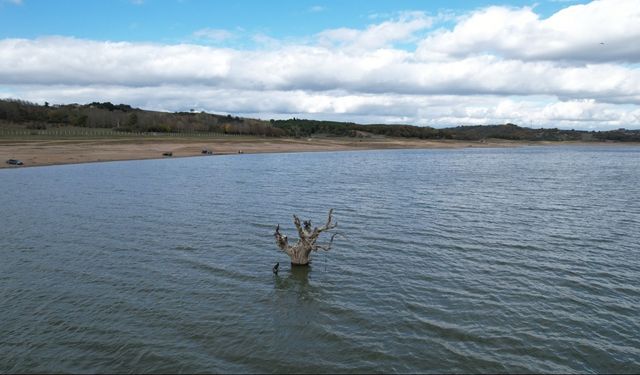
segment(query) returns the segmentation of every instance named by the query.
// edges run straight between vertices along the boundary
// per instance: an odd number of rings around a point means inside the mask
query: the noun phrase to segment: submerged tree
[[[312,229],[311,220],[305,221],[301,224],[300,219],[294,214],[294,223],[298,231],[299,239],[294,245],[289,245],[287,236],[280,233],[280,229],[278,225],[274,234],[277,244],[280,249],[288,254],[291,259],[291,264],[295,266],[307,266],[310,261],[311,252],[321,250],[327,251],[330,250],[334,238],[336,234],[333,234],[328,244],[324,245],[317,244],[317,241],[321,233],[337,227],[337,222],[332,222],[333,208],[329,212],[326,224],[320,227],[316,227]]]

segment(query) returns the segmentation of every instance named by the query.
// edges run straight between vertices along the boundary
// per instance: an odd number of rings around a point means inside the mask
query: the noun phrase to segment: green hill
[[[143,110],[124,104],[118,104],[93,102],[89,104],[43,105],[20,100],[0,100],[0,128],[46,129],[69,126],[91,128],[106,128],[121,132],[154,132],[191,133],[195,132],[286,137],[334,136],[351,137],[401,137],[427,139],[447,139],[480,141],[484,139],[497,139],[531,141],[627,141],[640,142],[640,130],[588,131],[552,129],[534,129],[522,127],[513,124],[462,126],[440,129],[407,125],[389,125],[381,124],[365,125],[348,122],[323,121],[302,119],[274,120],[269,121],[226,115],[220,115],[194,111],[173,113]]]

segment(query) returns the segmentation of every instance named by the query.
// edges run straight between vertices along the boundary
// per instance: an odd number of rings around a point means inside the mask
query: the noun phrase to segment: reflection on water
[[[310,273],[313,266],[292,266],[287,270],[282,270],[278,275],[274,275],[276,291],[295,292],[295,294],[302,293],[312,288],[309,284]]]
[[[0,202],[0,372],[364,372],[640,372],[640,321],[637,314],[640,235],[640,147],[551,147],[543,148],[393,151],[255,155],[239,157],[187,158],[0,170],[0,185],[8,194]],[[329,253],[315,253],[311,267],[291,267],[287,256],[273,244],[273,229],[279,223],[284,233],[295,233],[291,214],[321,222],[333,206],[340,233]],[[277,276],[270,269],[277,261],[282,265]]]

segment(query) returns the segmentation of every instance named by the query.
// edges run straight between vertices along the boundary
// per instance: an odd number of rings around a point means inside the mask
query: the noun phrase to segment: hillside
[[[278,137],[342,136],[364,138],[385,136],[426,139],[448,139],[478,141],[486,139],[498,139],[532,141],[624,141],[640,142],[640,130],[588,131],[549,129],[534,129],[522,127],[513,124],[493,125],[462,126],[440,129],[407,125],[365,125],[347,122],[322,121],[301,119],[277,120],[268,121],[227,115],[220,115],[194,111],[173,113],[143,110],[124,104],[115,105],[109,102],[102,103],[55,105],[40,105],[20,100],[0,100],[0,129],[21,128],[38,130],[69,126],[89,128],[106,128],[121,132],[191,133],[195,132],[208,133],[252,135]]]
[[[77,104],[59,105],[43,105],[17,100],[0,100],[0,125],[5,127],[12,126],[25,127],[29,129],[46,129],[64,126],[68,126],[92,128],[108,128],[123,132],[175,132],[179,133],[194,132],[205,132],[231,134],[246,134],[270,136],[284,136],[283,132],[276,129],[265,121],[204,113],[205,112],[177,112],[173,113],[143,110],[123,104],[115,105],[109,102],[101,103],[95,102],[84,105]]]

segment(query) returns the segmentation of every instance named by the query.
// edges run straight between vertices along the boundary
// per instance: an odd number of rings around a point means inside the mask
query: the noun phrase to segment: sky
[[[297,0],[279,1],[145,0],[0,0],[0,97],[61,104],[105,101],[128,104],[145,109],[168,111],[194,110],[267,119],[299,118],[439,127],[511,123],[529,127],[591,130],[640,129],[640,0],[436,1],[392,0],[345,1]]]

